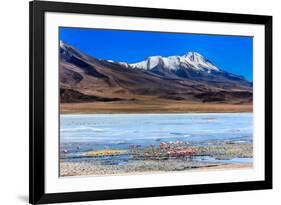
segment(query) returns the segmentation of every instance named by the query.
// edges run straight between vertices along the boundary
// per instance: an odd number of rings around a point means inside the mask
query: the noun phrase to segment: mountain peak
[[[182,56],[171,56],[165,57],[157,55],[158,56],[149,56],[146,60],[131,64],[124,62],[114,62],[124,66],[128,68],[139,69],[148,71],[158,69],[168,71],[176,71],[181,70],[205,73],[220,72],[221,70],[213,64],[210,60],[206,59],[203,55],[195,51],[191,51]],[[80,57],[84,56],[85,58],[90,59],[91,57],[85,54],[79,50],[75,48],[60,40],[59,45],[60,43],[61,53],[69,57],[73,55]],[[109,60],[107,61],[112,63],[115,61]]]
[[[182,57],[185,57],[191,59],[189,60],[196,61],[205,60],[205,59],[201,54],[197,52],[192,51],[187,53]]]
[[[151,70],[155,68],[160,66],[165,69],[168,70],[189,69],[195,70],[198,72],[202,72],[206,71],[209,73],[213,71],[219,72],[221,70],[215,66],[211,61],[207,60],[204,56],[199,53],[195,52],[189,52],[182,56],[171,56],[167,57],[157,56],[151,56],[146,59],[146,60],[132,64],[129,65],[133,68],[137,68],[145,70]]]

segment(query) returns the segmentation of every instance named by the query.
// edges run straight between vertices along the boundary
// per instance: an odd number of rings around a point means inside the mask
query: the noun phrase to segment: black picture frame
[[[29,8],[30,14],[30,76],[30,100],[29,115],[30,129],[29,127],[30,136],[29,153],[30,151],[29,180],[29,203],[36,204],[83,201],[100,200],[130,198],[193,194],[236,191],[268,189],[272,188],[272,16],[237,14],[208,12],[145,8],[118,6],[112,6],[85,4],[55,2],[37,1],[32,1]],[[261,181],[253,181],[229,183],[190,185],[161,187],[128,189],[99,191],[94,191],[63,193],[45,193],[45,146],[44,142],[45,122],[45,86],[44,65],[45,61],[44,56],[44,26],[45,12],[53,12],[108,15],[119,16],[144,17],[168,19],[196,20],[200,21],[238,23],[265,25],[265,111],[265,180]]]

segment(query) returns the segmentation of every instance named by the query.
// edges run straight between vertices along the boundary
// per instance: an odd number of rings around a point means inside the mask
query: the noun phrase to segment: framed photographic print
[[[174,195],[265,189],[272,189],[272,16],[267,16],[176,10],[66,3],[33,1],[30,5],[30,203],[34,204]]]

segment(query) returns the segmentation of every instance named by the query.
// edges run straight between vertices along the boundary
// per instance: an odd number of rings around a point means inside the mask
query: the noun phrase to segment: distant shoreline
[[[60,113],[63,114],[113,114],[148,113],[193,113],[249,113],[253,112],[253,107],[252,103],[246,104],[224,104],[206,103],[202,104],[196,103],[183,103],[179,102],[166,104],[156,104],[158,103],[152,104],[138,104],[118,103],[114,102],[110,103],[90,102],[92,103],[64,103],[60,104]]]

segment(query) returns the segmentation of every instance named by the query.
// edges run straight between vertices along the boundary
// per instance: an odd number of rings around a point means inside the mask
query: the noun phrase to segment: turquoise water
[[[68,115],[61,115],[60,122],[60,144],[61,152],[66,150],[72,157],[88,151],[102,149],[127,149],[131,146],[139,146],[144,147],[152,145],[159,145],[160,142],[177,141],[186,141],[195,144],[204,144],[213,141],[233,141],[239,143],[249,142],[252,141],[253,117],[252,113],[215,113],[211,114],[209,113],[191,114],[186,114],[90,114]]]

